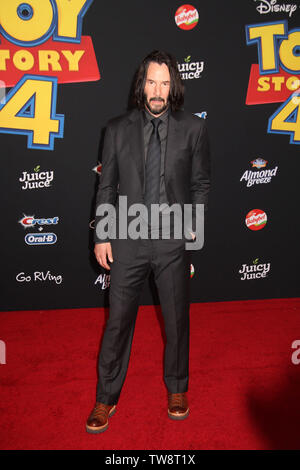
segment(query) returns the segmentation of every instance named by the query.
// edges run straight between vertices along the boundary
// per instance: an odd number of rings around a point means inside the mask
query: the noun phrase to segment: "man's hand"
[[[107,259],[112,263],[113,261],[111,243],[107,242],[109,243],[103,243],[95,244],[94,252],[97,260],[100,265],[104,268],[108,270],[110,270]]]

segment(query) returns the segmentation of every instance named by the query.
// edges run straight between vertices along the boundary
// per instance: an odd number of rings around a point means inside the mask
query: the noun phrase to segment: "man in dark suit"
[[[100,265],[111,273],[109,318],[105,330],[98,365],[99,371],[96,404],[87,421],[86,428],[89,433],[100,433],[108,428],[108,419],[115,411],[127,370],[139,301],[139,294],[146,279],[152,269],[158,290],[164,321],[167,340],[164,359],[164,379],[168,392],[168,415],[171,419],[184,420],[189,414],[187,397],[189,366],[189,294],[190,260],[186,244],[196,244],[194,229],[197,222],[197,206],[206,207],[210,181],[209,147],[205,121],[182,110],[184,91],[176,61],[171,55],[160,51],[153,51],[143,60],[136,77],[134,92],[135,109],[109,122],[105,136],[102,161],[102,169],[97,196],[96,206],[95,255]],[[175,211],[170,224],[165,225],[164,220],[170,221],[170,205],[182,208],[189,204],[192,208],[192,221],[180,227],[180,237],[176,231],[183,219],[181,211]],[[150,212],[143,212],[139,219],[140,237],[128,232],[124,234],[124,228],[132,228],[134,209],[137,204]],[[159,204],[159,219],[150,210]],[[112,212],[108,218],[108,207],[117,208],[117,216]]]

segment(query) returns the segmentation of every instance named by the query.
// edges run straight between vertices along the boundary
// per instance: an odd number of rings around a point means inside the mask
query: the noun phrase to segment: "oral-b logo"
[[[30,233],[25,236],[25,241],[27,245],[48,245],[55,244],[57,240],[57,238],[56,234],[52,233],[45,233],[41,234],[35,233]]]

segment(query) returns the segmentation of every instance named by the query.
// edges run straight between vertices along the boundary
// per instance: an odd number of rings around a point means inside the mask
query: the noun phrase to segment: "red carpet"
[[[110,419],[108,431],[98,435],[86,434],[85,421],[94,404],[96,380],[96,358],[105,320],[104,309],[86,309],[0,313],[0,339],[6,343],[6,364],[0,365],[1,388],[0,393],[0,449],[136,449],[159,450],[228,449],[300,449],[300,366],[291,362],[293,340],[300,340],[300,299],[277,300],[192,304],[191,310],[190,386],[188,394],[191,411],[188,419],[179,423],[167,418],[166,403],[166,392],[162,376],[163,342],[160,323],[161,317],[159,310],[152,307],[141,307],[138,315],[129,369],[116,414]]]

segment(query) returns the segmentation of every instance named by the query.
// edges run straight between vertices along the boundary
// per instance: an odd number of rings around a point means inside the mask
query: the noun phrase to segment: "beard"
[[[162,114],[169,106],[169,102],[160,97],[150,98],[152,99],[148,100],[147,99],[146,95],[144,95],[144,102],[147,109],[154,115]],[[153,101],[155,101],[155,104],[153,104]]]

